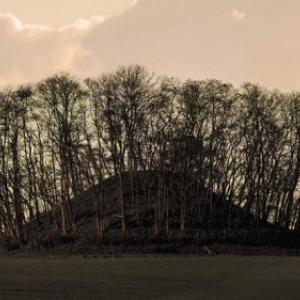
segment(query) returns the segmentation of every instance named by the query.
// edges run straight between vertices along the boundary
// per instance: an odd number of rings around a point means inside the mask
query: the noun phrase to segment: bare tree
[[[60,180],[59,185],[61,202],[60,200],[62,223],[62,233],[67,235],[67,219],[74,225],[74,212],[72,208],[70,200],[76,191],[76,177],[74,173],[74,162],[76,158],[74,151],[78,143],[78,131],[80,128],[80,115],[82,102],[86,94],[76,79],[67,74],[61,74],[49,78],[39,83],[37,87],[42,104],[41,109],[42,114],[45,118],[48,132],[48,137],[52,143],[52,157],[53,167],[57,163],[60,171]],[[57,157],[57,162],[55,160],[54,156]]]

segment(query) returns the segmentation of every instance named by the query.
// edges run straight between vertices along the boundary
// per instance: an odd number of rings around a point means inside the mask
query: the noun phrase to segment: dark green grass
[[[278,300],[287,299],[292,300],[300,299],[300,257],[231,257],[221,256],[219,257],[163,257],[81,258],[77,257],[65,258],[30,258],[0,257],[0,299],[10,300],[15,299],[42,300],[46,299],[57,300],[62,299],[66,300],[121,299],[181,299],[206,299],[210,300],[221,299],[242,300],[249,299]]]

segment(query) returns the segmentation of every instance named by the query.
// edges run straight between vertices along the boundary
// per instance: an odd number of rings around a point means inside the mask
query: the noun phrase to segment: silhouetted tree
[[[40,101],[42,101],[41,111],[43,116],[45,117],[48,134],[48,139],[51,141],[52,161],[53,168],[57,163],[60,171],[55,176],[61,180],[54,185],[59,186],[62,224],[62,233],[67,234],[67,226],[68,214],[70,221],[74,222],[74,213],[70,201],[72,196],[76,193],[78,181],[75,172],[76,170],[74,165],[77,159],[77,147],[79,142],[80,136],[79,132],[81,119],[80,115],[82,111],[81,106],[86,94],[76,79],[67,74],[61,74],[49,78],[39,83],[37,87],[39,94]]]

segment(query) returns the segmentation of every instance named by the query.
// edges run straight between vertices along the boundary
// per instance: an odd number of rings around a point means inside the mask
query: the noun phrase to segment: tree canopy
[[[94,226],[101,236],[107,225],[108,204],[113,202],[123,231],[127,231],[130,219],[135,221],[136,226],[142,226],[146,206],[151,216],[148,226],[158,233],[163,230],[209,227],[234,228],[242,226],[255,227],[269,222],[281,228],[299,230],[300,126],[300,94],[266,90],[257,84],[245,83],[239,88],[214,79],[204,81],[188,80],[184,82],[174,78],[152,74],[140,65],[121,66],[117,71],[81,81],[69,74],[61,73],[31,85],[4,89],[0,93],[0,234],[16,237],[20,244],[24,243],[24,226],[36,219],[38,223],[44,213],[52,214],[52,227],[66,234],[76,230],[76,206],[71,203],[86,191],[93,191],[91,207],[94,213]],[[109,178],[116,183],[115,192],[110,194],[106,192]]]

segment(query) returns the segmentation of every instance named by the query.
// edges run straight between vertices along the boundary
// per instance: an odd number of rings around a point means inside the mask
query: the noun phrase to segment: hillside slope
[[[180,186],[182,182],[181,174],[165,174],[167,192],[162,200],[161,219],[157,220],[158,216],[157,198],[162,197],[159,185],[159,175],[154,172],[138,172],[135,177],[137,183],[132,191],[131,177],[129,173],[122,174],[122,188],[125,205],[126,227],[125,232],[121,227],[120,200],[120,187],[117,179],[113,177],[106,179],[103,184],[94,186],[71,200],[68,204],[68,235],[62,235],[60,230],[61,222],[61,211],[59,206],[51,212],[44,213],[39,220],[34,220],[26,225],[26,241],[22,247],[12,240],[1,238],[1,246],[3,252],[10,250],[27,251],[35,251],[64,250],[72,252],[86,252],[92,249],[105,250],[120,247],[125,251],[160,252],[179,252],[197,253],[202,246],[206,244],[256,246],[281,246],[298,247],[297,239],[294,238],[297,232],[282,230],[269,223],[255,223],[252,215],[246,217],[245,210],[228,199],[224,199],[223,195],[210,194],[207,188],[202,187],[198,195],[191,196],[186,203],[186,209],[185,229],[180,228],[182,215],[181,207],[182,201]],[[210,210],[212,204],[214,209],[212,217]],[[103,227],[99,231],[99,219]]]

